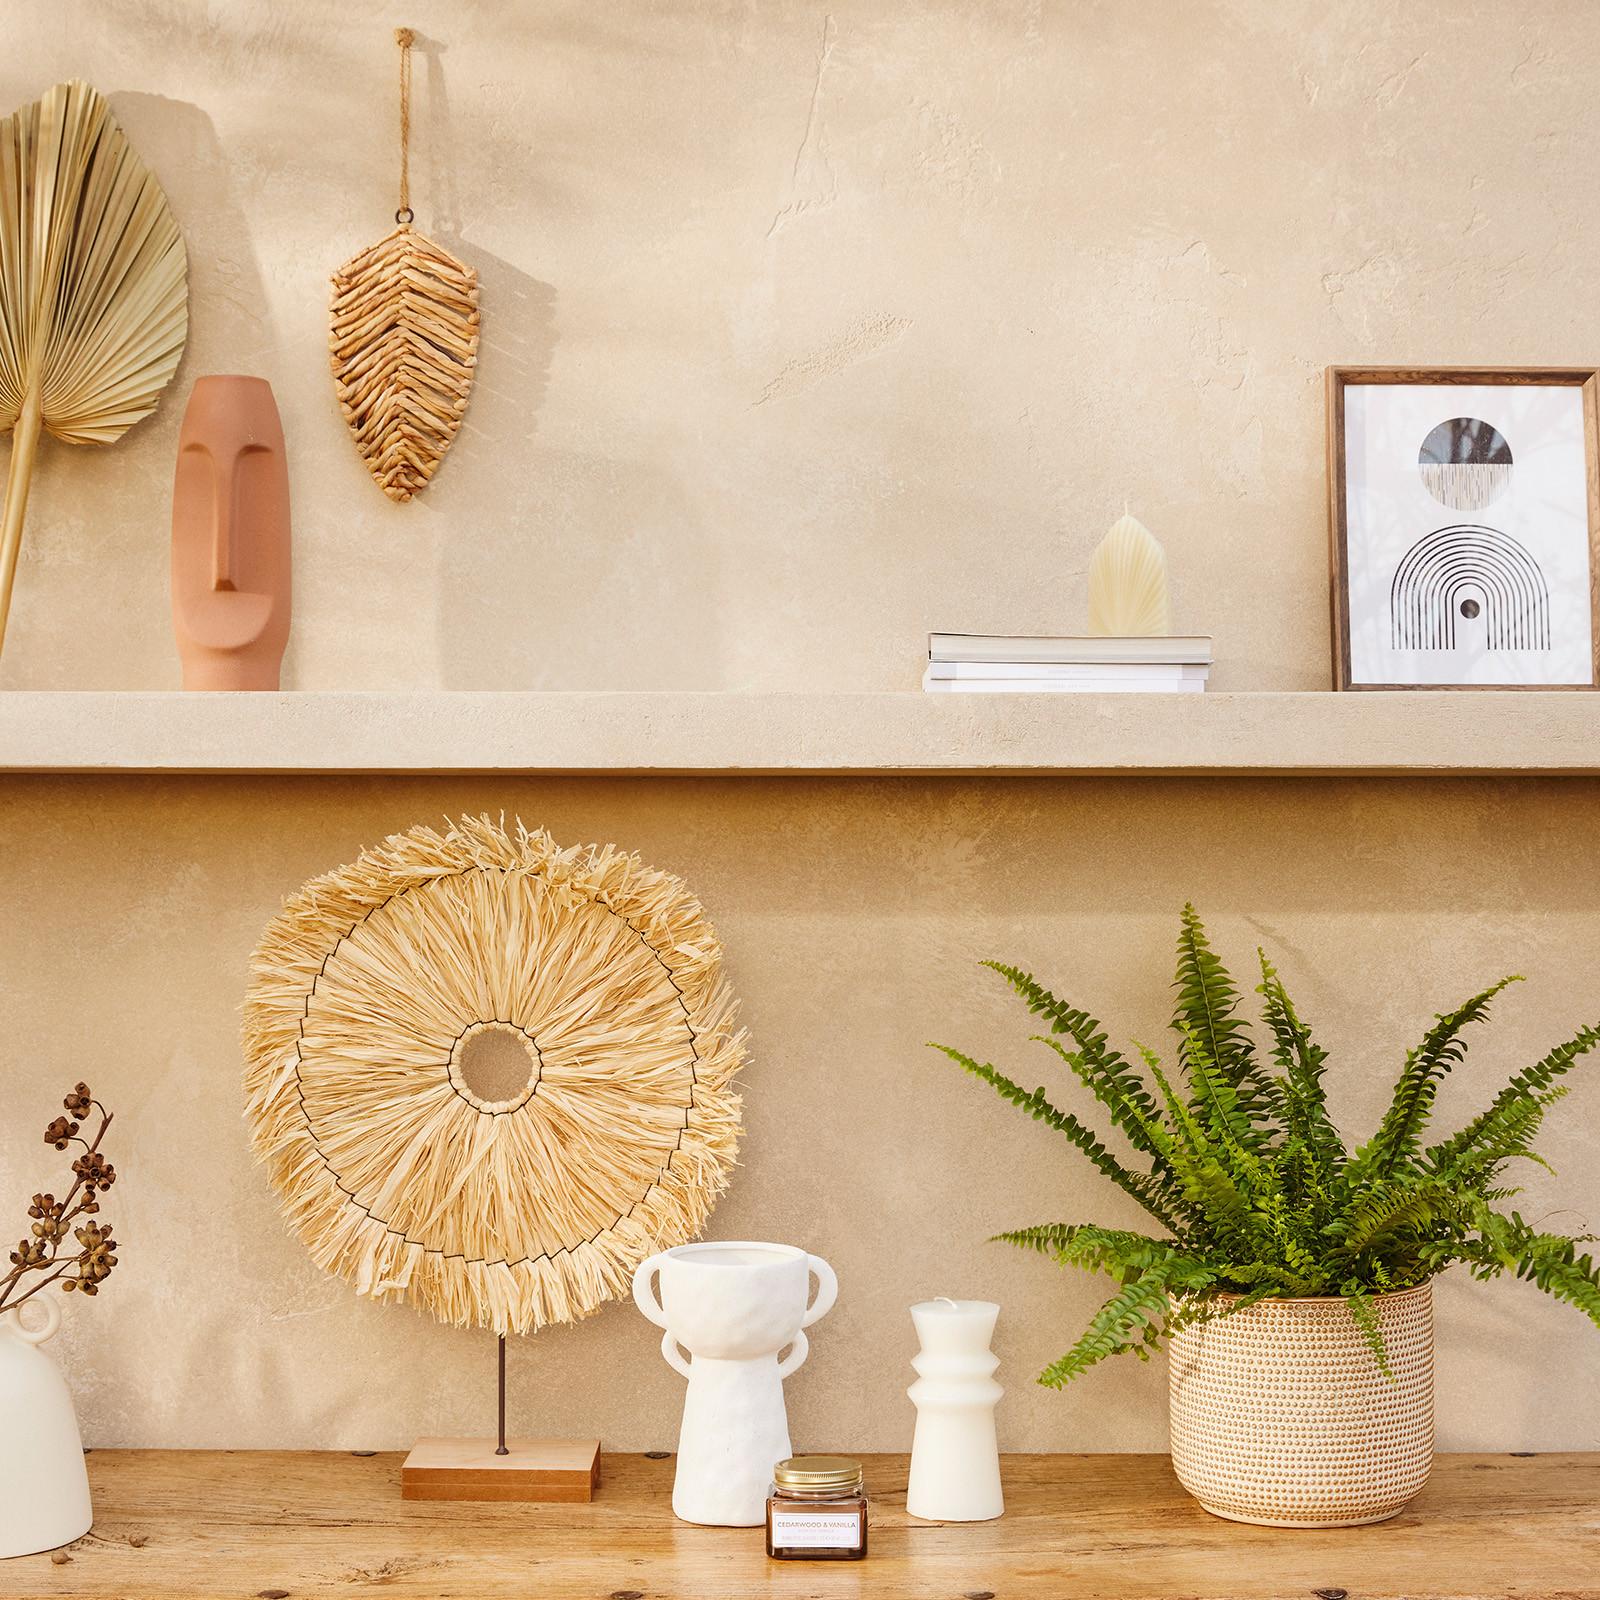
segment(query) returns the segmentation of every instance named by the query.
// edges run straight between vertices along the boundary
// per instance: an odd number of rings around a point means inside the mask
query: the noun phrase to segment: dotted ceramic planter
[[[1267,1300],[1231,1316],[1182,1330],[1170,1342],[1170,1417],[1173,1466],[1180,1481],[1208,1512],[1231,1520],[1285,1527],[1346,1526],[1382,1521],[1398,1513],[1426,1482],[1433,1454],[1433,1326],[1431,1284],[1374,1299],[1394,1379],[1384,1376],[1342,1299]]]

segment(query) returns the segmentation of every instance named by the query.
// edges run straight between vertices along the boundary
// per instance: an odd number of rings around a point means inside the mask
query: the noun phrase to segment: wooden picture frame
[[[1440,367],[1436,368],[1333,366],[1326,371],[1327,460],[1329,505],[1333,687],[1337,690],[1377,691],[1455,689],[1482,690],[1539,690],[1592,689],[1600,685],[1600,369],[1589,367]],[[1351,560],[1347,498],[1346,397],[1349,388],[1368,385],[1411,386],[1523,386],[1574,387],[1582,390],[1589,568],[1588,607],[1590,622],[1589,678],[1587,682],[1419,683],[1353,681],[1352,668],[1350,596]]]

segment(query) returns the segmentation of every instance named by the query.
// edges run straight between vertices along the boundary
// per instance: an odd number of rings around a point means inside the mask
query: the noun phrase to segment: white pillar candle
[[[907,1392],[917,1409],[906,1510],[918,1518],[939,1521],[983,1521],[1000,1517],[1003,1507],[994,1411],[1004,1389],[992,1377],[999,1363],[989,1347],[1000,1307],[994,1302],[940,1298],[910,1307],[921,1349],[912,1362],[918,1376]]]

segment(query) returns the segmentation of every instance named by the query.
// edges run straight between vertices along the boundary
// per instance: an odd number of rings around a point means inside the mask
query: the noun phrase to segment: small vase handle
[[[690,1362],[681,1355],[675,1338],[670,1331],[664,1333],[661,1345],[661,1353],[666,1363],[681,1376],[688,1379],[691,1375]]]
[[[809,1353],[809,1343],[804,1331],[797,1331],[790,1352],[779,1365],[778,1372],[780,1380],[785,1379],[804,1363]]]
[[[653,1280],[668,1258],[669,1252],[664,1251],[652,1256],[640,1264],[634,1272],[632,1283],[633,1296],[638,1310],[651,1322],[664,1330],[667,1326],[667,1317],[659,1302],[657,1292],[653,1286]]]
[[[831,1309],[837,1297],[838,1285],[835,1273],[826,1261],[816,1255],[807,1255],[807,1262],[810,1273],[815,1275],[818,1281],[817,1294],[804,1316],[801,1324],[802,1328],[812,1325]]]
[[[45,1317],[43,1326],[38,1329],[30,1329],[24,1325],[20,1306],[15,1307],[5,1314],[15,1332],[28,1343],[35,1345],[42,1344],[56,1333],[60,1326],[61,1314],[57,1301],[52,1297],[37,1298],[36,1304]]]

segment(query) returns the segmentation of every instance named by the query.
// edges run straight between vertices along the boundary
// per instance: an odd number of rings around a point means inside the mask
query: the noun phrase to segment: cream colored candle
[[[1166,557],[1163,548],[1146,527],[1126,512],[1116,521],[1094,553],[1089,572],[1089,634],[1100,636],[1150,636],[1171,634],[1171,618]]]
[[[907,1496],[907,1512],[921,1519],[943,1521],[980,1521],[998,1518],[1004,1510],[994,1411],[1004,1389],[992,1377],[999,1363],[989,1347],[1000,1307],[994,1302],[941,1298],[913,1305],[910,1312],[922,1347],[912,1363],[919,1376],[907,1392],[918,1409]]]

